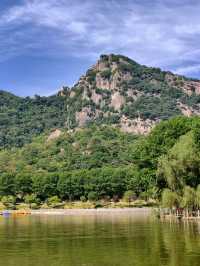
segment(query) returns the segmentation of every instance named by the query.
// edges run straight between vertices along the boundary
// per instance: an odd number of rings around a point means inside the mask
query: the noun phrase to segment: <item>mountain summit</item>
[[[112,55],[101,55],[97,63],[86,72],[72,88],[64,87],[55,95],[47,97],[40,97],[40,96],[21,98],[0,90],[0,147],[22,146],[26,143],[31,141],[32,137],[40,134],[48,130],[65,128],[68,130],[87,126],[92,123],[98,124],[109,124],[119,128],[124,132],[140,134],[147,134],[155,124],[161,120],[165,120],[176,115],[184,115],[188,116],[200,114],[200,81],[191,79],[155,68],[144,66],[124,56],[110,54]]]
[[[69,128],[76,126],[80,127],[84,126],[88,123],[94,122],[99,123],[106,123],[118,125],[123,131],[135,133],[140,133],[144,134],[148,133],[154,124],[161,120],[170,118],[170,117],[183,114],[189,116],[193,114],[199,114],[200,108],[199,104],[200,100],[200,82],[167,72],[162,71],[158,68],[154,68],[143,66],[124,56],[110,54],[112,55],[102,55],[96,64],[89,69],[84,76],[83,75],[75,86],[69,90],[65,89],[59,92],[59,95],[66,96],[68,109]]]

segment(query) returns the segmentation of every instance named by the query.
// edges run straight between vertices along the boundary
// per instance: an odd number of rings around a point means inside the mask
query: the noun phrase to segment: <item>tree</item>
[[[14,195],[15,193],[15,180],[14,182],[15,175],[12,173],[4,173],[0,175],[0,195],[4,196],[9,195]]]
[[[175,206],[176,208],[179,204],[179,198],[177,194],[169,189],[164,189],[162,193],[162,206],[166,208],[169,208],[171,211]]]
[[[28,194],[24,196],[24,200],[26,204],[29,204],[29,207],[32,208],[32,206],[38,206],[40,202],[36,195],[37,194]]]
[[[92,191],[88,193],[88,200],[92,202],[93,202],[98,200],[98,196],[96,192],[94,191]]]
[[[61,203],[60,197],[59,199],[58,196],[53,196],[49,198],[48,198],[47,202],[48,206],[53,207],[51,208],[59,207]]]
[[[127,190],[124,194],[123,199],[124,201],[129,203],[133,201],[135,198],[136,200],[136,195],[134,191],[130,190],[128,192]]]
[[[15,180],[15,190],[16,194],[18,194],[22,199],[26,193],[27,194],[28,194],[32,192],[32,180],[30,174],[31,173],[22,173],[24,172],[21,173],[16,175]]]
[[[6,208],[11,209],[15,209],[16,198],[14,196],[10,195],[6,196],[3,196],[1,200],[1,201],[5,206]]]
[[[188,187],[190,186],[185,186],[183,192],[182,203],[182,207],[185,208],[186,208],[187,212],[187,217],[188,215],[188,210],[192,211],[196,204],[196,193],[194,189],[195,188]]]
[[[199,182],[200,170],[200,158],[199,153],[196,147],[194,141],[193,134],[194,133],[190,132],[185,135],[181,136],[175,145],[169,150],[168,154],[161,157],[158,166],[157,175],[162,177],[166,180],[169,187],[173,190],[181,190],[186,185],[193,186],[191,187],[196,187]]]
[[[200,185],[198,185],[196,191],[196,205],[198,209],[198,216],[200,216]]]

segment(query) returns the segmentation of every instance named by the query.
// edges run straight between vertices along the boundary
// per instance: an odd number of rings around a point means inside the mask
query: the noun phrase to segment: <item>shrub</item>
[[[30,206],[30,208],[34,210],[35,209],[39,209],[39,205],[36,203],[31,203]]]
[[[178,197],[178,195],[174,192],[168,189],[164,189],[162,195],[162,203],[163,207],[165,207],[171,209],[176,206],[177,206],[179,202]]]
[[[31,208],[33,208],[31,207],[37,205],[37,207],[40,203],[40,202],[38,198],[37,198],[36,194],[27,194],[26,196],[25,194],[24,201],[27,205],[28,203]]]
[[[100,72],[101,77],[105,79],[110,79],[111,75],[111,70],[109,69],[107,70],[103,70],[105,71]]]
[[[62,204],[60,198],[57,196],[53,196],[49,198],[48,198],[47,202],[48,206],[53,208],[60,207]]]
[[[98,196],[96,192],[92,191],[88,193],[88,200],[91,201],[97,201],[98,200]]]
[[[136,195],[134,191],[130,190],[129,190],[125,192],[123,198],[123,199],[125,202],[129,202],[129,203],[134,200],[136,199]]]
[[[11,209],[15,209],[16,198],[14,196],[10,195],[8,196],[3,196],[1,200],[1,201],[4,205],[6,208]]]
[[[86,202],[87,200],[85,196],[81,196],[80,198],[81,202]]]
[[[185,185],[184,190],[182,201],[182,207],[184,208],[193,209],[194,206],[195,208],[196,202],[196,193],[193,187],[192,189],[190,186],[186,186]]]

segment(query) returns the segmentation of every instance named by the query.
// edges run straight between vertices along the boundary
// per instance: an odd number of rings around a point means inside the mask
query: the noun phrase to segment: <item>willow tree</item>
[[[157,173],[158,177],[164,178],[171,189],[175,191],[183,189],[186,184],[192,187],[196,187],[199,183],[200,169],[200,158],[198,150],[194,140],[193,132],[190,132],[185,135],[180,137],[179,141],[169,150],[168,154],[161,157],[159,161],[158,166]]]
[[[196,207],[196,193],[195,189],[189,186],[185,186],[183,192],[182,203],[182,207],[186,209],[186,215],[188,216],[191,211]]]
[[[200,216],[200,183],[197,187],[196,192],[196,206],[198,210],[198,216]]]
[[[169,189],[164,189],[162,193],[162,206],[165,208],[169,208],[170,210],[170,214],[173,208],[177,208],[179,205],[179,198],[176,192],[174,192]]]

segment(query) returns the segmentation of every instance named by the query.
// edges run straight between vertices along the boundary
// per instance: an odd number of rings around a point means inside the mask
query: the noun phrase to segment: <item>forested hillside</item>
[[[159,122],[181,114],[186,116],[199,115],[200,111],[200,82],[197,80],[193,80],[154,68],[143,66],[123,55],[102,55],[96,64],[87,71],[72,88],[65,87],[55,95],[48,97],[40,97],[40,96],[21,98],[3,91],[0,92],[0,148],[22,147],[26,143],[30,143],[33,137],[57,128],[70,130],[71,129],[81,128],[93,124],[100,125],[104,124],[117,126],[124,132],[138,134],[148,134],[153,127]]]
[[[196,117],[191,118],[181,117],[177,117],[161,123],[155,127],[148,136],[137,136],[127,133],[122,133],[119,129],[108,126],[92,126],[72,132],[66,130],[60,131],[57,136],[52,132],[50,136],[42,135],[34,139],[31,144],[27,144],[22,148],[14,148],[11,150],[5,150],[0,152],[0,193],[1,197],[11,195],[20,202],[27,198],[27,195],[31,195],[33,202],[38,202],[45,201],[54,196],[64,200],[72,200],[89,199],[93,194],[93,198],[98,199],[108,198],[116,200],[122,198],[127,191],[132,191],[136,197],[143,198],[155,198],[159,199],[164,188],[168,188],[181,194],[186,185],[195,189],[200,182],[200,151],[199,147],[200,139],[200,118]]]

